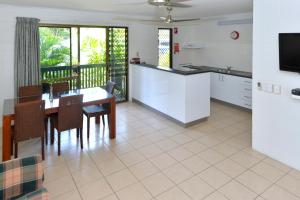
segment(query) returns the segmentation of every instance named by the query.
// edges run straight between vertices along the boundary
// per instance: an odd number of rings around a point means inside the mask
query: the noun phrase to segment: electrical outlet
[[[281,86],[279,85],[273,85],[273,90],[274,94],[279,94],[277,95],[281,94]]]

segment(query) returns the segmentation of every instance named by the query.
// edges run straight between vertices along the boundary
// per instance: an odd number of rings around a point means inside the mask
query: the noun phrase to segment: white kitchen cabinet
[[[224,74],[215,73],[211,73],[211,97],[215,99],[216,99],[236,105],[250,109],[252,108],[252,79],[248,78],[241,77]]]

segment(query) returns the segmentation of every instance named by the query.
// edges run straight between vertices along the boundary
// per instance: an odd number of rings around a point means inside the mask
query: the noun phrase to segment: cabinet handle
[[[252,98],[248,96],[244,96],[244,98],[249,99],[250,99]]]

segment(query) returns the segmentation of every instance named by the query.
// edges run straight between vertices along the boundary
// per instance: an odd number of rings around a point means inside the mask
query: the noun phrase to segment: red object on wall
[[[180,51],[180,47],[179,43],[174,43],[174,54],[181,52]]]
[[[174,29],[174,34],[178,34],[178,28],[176,26]]]

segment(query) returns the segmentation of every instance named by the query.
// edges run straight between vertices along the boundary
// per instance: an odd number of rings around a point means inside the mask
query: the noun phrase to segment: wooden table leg
[[[2,161],[6,161],[11,159],[11,126],[11,122],[12,120],[10,116],[3,116],[3,129],[2,150]]]
[[[95,122],[96,124],[100,124],[100,116],[96,116],[95,118]]]
[[[110,102],[110,108],[109,121],[109,125],[110,127],[109,126],[110,139],[114,139],[116,136],[116,105],[115,96]]]

